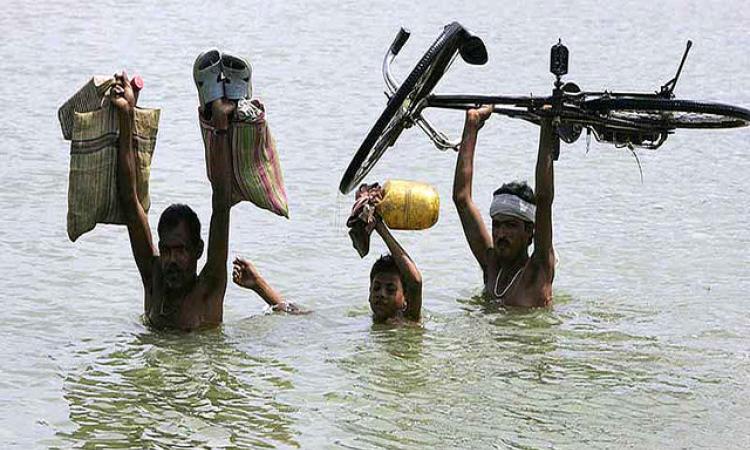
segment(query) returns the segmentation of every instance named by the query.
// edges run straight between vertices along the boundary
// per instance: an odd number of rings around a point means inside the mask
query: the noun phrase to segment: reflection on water
[[[238,349],[219,331],[186,336],[166,333],[143,333],[126,342],[118,342],[113,349],[85,351],[79,356],[90,361],[78,372],[67,376],[63,385],[64,396],[70,405],[70,418],[78,428],[61,436],[71,443],[106,448],[134,445],[194,448],[199,446],[261,448],[280,445],[297,446],[292,417],[297,409],[276,399],[280,392],[293,389],[290,377],[291,368],[275,360],[253,357]]]
[[[664,431],[654,421],[679,423],[679,415],[668,418],[676,406],[682,414],[704,415],[706,410],[694,389],[713,383],[707,378],[694,379],[688,366],[702,355],[691,349],[674,347],[652,336],[646,336],[628,331],[629,320],[644,320],[648,310],[622,315],[596,304],[596,309],[579,308],[585,300],[561,297],[559,309],[530,311],[496,308],[476,299],[464,301],[464,316],[427,316],[424,327],[374,326],[363,332],[334,363],[346,374],[349,384],[324,394],[334,411],[329,416],[344,437],[336,442],[344,448],[493,448],[500,443],[511,448],[547,447],[551,443],[566,446],[613,446],[628,445],[661,446],[658,434]]]

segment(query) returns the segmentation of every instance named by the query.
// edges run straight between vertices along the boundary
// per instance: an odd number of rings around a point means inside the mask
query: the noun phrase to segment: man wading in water
[[[207,261],[201,273],[197,275],[197,262],[203,253],[204,243],[200,236],[200,222],[192,209],[185,205],[173,204],[164,211],[158,223],[158,254],[154,248],[148,218],[136,195],[136,161],[131,138],[132,134],[136,96],[125,73],[117,76],[111,99],[117,110],[120,130],[117,174],[118,194],[127,217],[127,226],[133,253],[145,290],[144,310],[148,323],[157,328],[171,327],[186,330],[219,325],[222,321],[224,297],[227,285],[228,240],[231,200],[231,165],[228,133],[229,120],[235,108],[233,101],[220,98],[205,107],[212,109],[212,124],[215,130],[212,136],[208,162],[214,175],[212,183],[212,208]]]
[[[524,182],[506,183],[494,192],[490,213],[492,220],[492,235],[488,233],[479,210],[472,199],[473,162],[478,132],[492,112],[492,105],[467,111],[463,135],[456,166],[453,190],[453,196],[467,241],[472,252],[482,268],[484,280],[484,292],[487,297],[505,305],[531,307],[543,307],[551,304],[555,259],[552,242],[551,208],[554,194],[552,150],[555,136],[550,121],[545,119],[542,123],[536,169],[536,196],[531,188]],[[529,258],[528,247],[534,242],[534,251]]]

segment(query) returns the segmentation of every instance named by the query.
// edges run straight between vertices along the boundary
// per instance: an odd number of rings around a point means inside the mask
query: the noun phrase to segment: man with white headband
[[[492,300],[500,302],[505,305],[529,307],[542,307],[551,305],[555,260],[552,239],[551,208],[554,194],[553,177],[553,145],[556,138],[549,119],[542,122],[536,169],[536,193],[524,182],[513,182],[504,184],[494,192],[489,212],[492,219],[492,234],[488,233],[480,212],[472,198],[473,162],[478,133],[486,120],[492,113],[492,105],[467,111],[462,140],[458,155],[453,188],[453,197],[465,235],[471,250],[483,270],[485,295]],[[529,257],[528,248],[534,242],[534,252]]]

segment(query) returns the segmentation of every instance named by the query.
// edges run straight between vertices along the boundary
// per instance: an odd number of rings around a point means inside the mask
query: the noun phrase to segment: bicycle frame
[[[443,31],[423,55],[402,83],[398,82],[391,72],[391,65],[409,37],[409,32],[402,28],[386,52],[381,66],[386,88],[384,93],[388,98],[387,105],[367,134],[343,174],[339,189],[343,194],[351,191],[370,171],[387,149],[394,146],[404,129],[417,125],[440,150],[459,149],[460,140],[452,140],[424,118],[422,111],[427,108],[466,110],[489,104],[493,105],[494,113],[524,120],[538,125],[550,118],[554,134],[552,155],[555,160],[559,155],[560,141],[571,144],[580,138],[585,127],[588,143],[592,134],[599,141],[619,147],[657,149],[675,130],[684,128],[701,129],[737,128],[750,125],[750,110],[727,104],[674,99],[672,94],[682,69],[691,43],[689,41],[676,75],[656,92],[646,93],[582,92],[573,82],[563,82],[561,78],[568,70],[568,50],[560,41],[552,47],[550,57],[550,72],[556,77],[551,96],[469,95],[465,94],[441,95],[432,92],[458,55],[468,64],[481,65],[487,61],[487,52],[484,43],[457,22],[452,22],[444,27]]]
[[[494,105],[493,112],[513,118],[519,118],[538,125],[543,117],[552,117],[556,125],[560,125],[562,117],[565,123],[580,127],[576,136],[572,140],[564,139],[569,143],[577,139],[584,127],[598,139],[608,141],[603,129],[597,130],[596,126],[606,127],[606,131],[618,131],[637,133],[646,133],[648,137],[635,143],[628,141],[610,141],[616,145],[654,149],[662,144],[671,130],[648,127],[623,119],[603,118],[586,111],[581,107],[587,99],[624,97],[635,98],[673,98],[672,93],[680,74],[692,42],[688,41],[687,47],[683,56],[676,76],[662,87],[660,91],[651,94],[639,93],[580,92],[577,87],[571,83],[562,84],[561,76],[567,72],[567,50],[560,41],[552,50],[551,71],[557,76],[553,95],[536,97],[528,96],[519,97],[496,95],[476,95],[458,94],[448,95],[430,94],[415,105],[411,107],[405,119],[405,129],[416,124],[440,150],[458,150],[460,140],[452,140],[445,134],[434,127],[421,113],[425,108],[433,107],[444,109],[467,110],[484,105]],[[386,95],[389,99],[394,95],[400,85],[392,75],[391,64],[409,37],[409,32],[402,28],[384,56],[382,70],[387,90]],[[575,92],[565,92],[566,85],[575,86]],[[448,65],[447,70],[458,55],[456,51]],[[559,60],[561,54],[564,59]]]

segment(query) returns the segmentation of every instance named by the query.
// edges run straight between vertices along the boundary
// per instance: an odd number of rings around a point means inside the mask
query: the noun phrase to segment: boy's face
[[[403,287],[399,275],[395,273],[385,272],[379,272],[373,277],[370,287],[369,301],[373,314],[374,321],[383,321],[395,316],[397,312],[404,309],[405,301]]]

